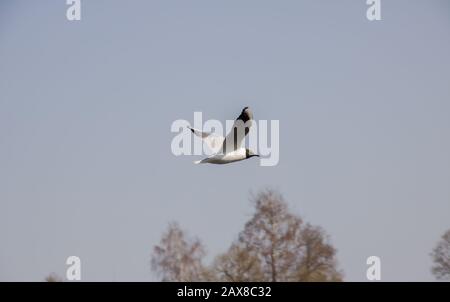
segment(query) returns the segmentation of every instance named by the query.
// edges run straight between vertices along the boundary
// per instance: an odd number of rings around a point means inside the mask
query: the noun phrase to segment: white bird
[[[245,147],[241,147],[245,137],[248,133],[252,124],[253,119],[253,115],[249,109],[249,107],[245,107],[235,121],[231,130],[225,138],[213,133],[203,132],[194,128],[188,127],[196,136],[200,137],[215,154],[212,155],[202,160],[196,161],[193,163],[198,164],[202,163],[221,164],[226,164],[247,159],[255,156],[259,157],[259,155],[254,153]]]

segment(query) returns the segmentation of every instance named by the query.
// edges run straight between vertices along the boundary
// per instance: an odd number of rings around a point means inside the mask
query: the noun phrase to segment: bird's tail
[[[203,160],[197,160],[199,161],[194,161],[194,164],[199,164],[203,163]]]

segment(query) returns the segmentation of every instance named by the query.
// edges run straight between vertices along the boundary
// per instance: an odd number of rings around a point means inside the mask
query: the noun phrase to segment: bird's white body
[[[253,115],[247,106],[245,107],[234,123],[231,132],[225,137],[189,127],[193,134],[201,138],[206,145],[214,152],[214,155],[208,157],[202,160],[193,162],[196,164],[204,163],[217,164],[226,164],[250,158],[254,156],[260,156],[253,153],[249,150],[241,146],[243,143],[245,136],[247,135],[252,124]]]
[[[197,164],[203,163],[220,164],[227,164],[233,162],[240,161],[246,159],[246,149],[244,148],[240,148],[240,149],[230,152],[223,154],[215,154],[209,157],[199,161],[194,162]]]

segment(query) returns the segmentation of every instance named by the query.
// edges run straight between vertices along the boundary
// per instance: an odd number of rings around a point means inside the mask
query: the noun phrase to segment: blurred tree
[[[203,246],[198,239],[190,240],[187,239],[185,234],[176,223],[171,223],[167,231],[162,237],[160,244],[154,247],[151,263],[152,269],[162,277],[162,281],[201,281],[207,274],[207,272],[200,261],[205,254]]]
[[[264,275],[262,271],[261,262],[255,254],[235,243],[234,242],[227,252],[218,256],[213,264],[213,269],[210,270],[217,273],[216,277],[218,281],[241,282],[251,282],[264,281]]]
[[[63,279],[55,273],[52,273],[48,275],[45,279],[46,282],[63,282]]]
[[[170,224],[168,230],[163,236],[159,245],[155,246],[152,258],[152,269],[162,276],[163,281],[228,281],[232,282],[259,281],[342,281],[342,274],[337,268],[335,248],[329,243],[329,239],[323,229],[303,222],[301,218],[289,212],[287,205],[280,194],[271,190],[266,190],[258,193],[252,200],[255,207],[255,213],[245,226],[238,238],[224,254],[218,256],[209,268],[203,267],[201,260],[205,253],[202,245],[199,240],[188,241],[185,237],[184,233],[177,224]]]
[[[336,251],[329,242],[328,238],[322,229],[303,223],[302,219],[290,213],[286,204],[280,194],[271,190],[266,190],[257,194],[254,201],[256,211],[253,216],[246,224],[238,239],[225,254],[219,256],[214,265],[220,280],[229,281],[342,281],[342,274],[337,269],[335,256]]]
[[[432,268],[432,272],[437,279],[442,280],[450,280],[450,229],[446,232],[445,232],[431,254],[433,259],[434,265]]]

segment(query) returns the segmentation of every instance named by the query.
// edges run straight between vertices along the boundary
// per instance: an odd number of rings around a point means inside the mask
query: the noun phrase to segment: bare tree
[[[228,281],[342,281],[342,275],[336,268],[335,250],[331,245],[328,238],[322,229],[303,223],[302,219],[290,213],[286,204],[280,194],[271,190],[266,190],[259,193],[254,199],[256,211],[253,216],[246,224],[238,239],[226,253],[218,258],[215,263],[215,269],[219,275],[219,279]]]
[[[432,272],[437,279],[442,280],[450,280],[450,229],[449,231],[445,232],[431,254],[433,259],[434,265],[432,268]]]
[[[187,239],[185,234],[176,223],[171,223],[166,232],[162,237],[160,244],[154,247],[151,264],[153,270],[162,277],[162,281],[201,281],[207,273],[201,262],[201,260],[205,253],[203,246],[198,239],[191,240]]]
[[[301,235],[302,249],[298,254],[299,260],[299,265],[297,268],[296,277],[297,281],[342,281],[342,273],[337,270],[337,262],[335,258],[336,250],[329,242],[329,238],[323,229],[317,226],[313,226],[308,223],[300,230]]]

